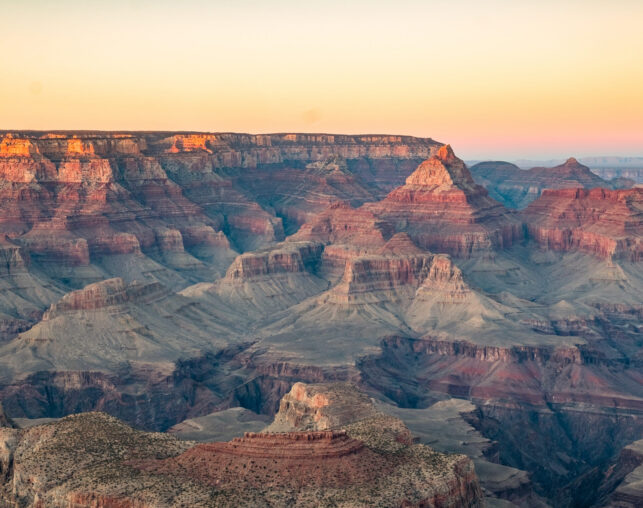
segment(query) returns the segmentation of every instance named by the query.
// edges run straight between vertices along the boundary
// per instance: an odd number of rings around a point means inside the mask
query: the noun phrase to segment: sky
[[[196,131],[378,133],[426,136],[451,144],[458,155],[467,159],[546,158],[599,155],[642,156],[643,148],[643,0],[469,0],[325,1],[85,0],[0,0],[0,129],[192,130]]]

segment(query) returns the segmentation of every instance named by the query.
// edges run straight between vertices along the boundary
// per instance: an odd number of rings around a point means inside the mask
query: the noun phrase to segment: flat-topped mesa
[[[56,162],[66,158],[91,158],[95,157],[110,158],[140,156],[147,147],[147,143],[144,137],[129,134],[107,133],[71,133],[47,134],[30,138],[44,156]]]
[[[523,213],[529,237],[545,248],[560,251],[582,251],[604,258],[621,258],[636,261],[643,261],[643,189],[611,190],[600,188],[593,189],[569,189],[545,190],[539,199],[530,204]]]
[[[66,294],[57,302],[51,305],[49,309],[43,315],[43,321],[50,320],[60,315],[77,311],[91,311],[113,306],[121,305],[131,301],[140,303],[154,299],[166,293],[163,287],[160,283],[143,283],[135,282],[128,285],[122,278],[113,278],[90,284],[81,289]]]
[[[368,254],[347,260],[345,270],[341,280],[329,293],[329,301],[339,304],[351,305],[372,304],[383,302],[398,303],[415,299],[423,299],[428,292],[433,298],[439,294],[443,303],[450,302],[457,303],[466,298],[472,291],[464,281],[461,272],[447,255],[435,255],[417,248],[414,244],[408,245],[406,239],[398,234],[377,254]],[[404,250],[399,249],[401,243]]]
[[[425,159],[435,153],[440,145],[432,139],[390,135],[349,135],[285,133],[281,134],[194,133],[150,132],[127,133],[88,131],[42,132],[26,131],[12,134],[16,138],[30,139],[45,157],[56,161],[68,156],[87,156],[93,154],[100,157],[116,157],[136,155],[174,155],[181,154],[210,156],[213,167],[255,168],[259,165],[298,161],[306,163],[321,161],[336,156],[348,159],[370,158],[375,159]]]
[[[201,445],[202,451],[235,456],[244,458],[283,459],[290,461],[317,461],[325,459],[339,458],[358,453],[364,449],[364,442],[350,438],[345,431],[335,431],[286,432],[282,433],[245,433],[244,437],[237,437],[228,442],[217,442]]]
[[[282,273],[299,273],[307,271],[315,272],[323,250],[323,245],[318,242],[286,242],[279,244],[273,248],[239,255],[228,269],[226,275],[226,281],[244,281],[259,277],[274,275]]]

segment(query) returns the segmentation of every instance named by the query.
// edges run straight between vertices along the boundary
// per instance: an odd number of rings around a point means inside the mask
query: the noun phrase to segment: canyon
[[[583,506],[637,502],[639,445],[643,430],[643,187],[603,180],[573,158],[557,167],[522,170],[503,162],[482,162],[469,169],[451,147],[427,138],[378,135],[22,131],[0,133],[0,423],[5,443],[2,475],[12,475],[27,505],[40,499],[83,506],[159,506],[187,503],[279,505],[287,491],[292,505],[308,506],[316,499],[338,500],[330,484],[341,476],[346,499],[370,499],[385,506]],[[36,490],[60,478],[26,451],[32,443],[42,443],[46,451],[86,449],[76,440],[65,449],[63,437],[77,432],[96,437],[96,426],[110,429],[107,457],[93,477],[70,479],[64,495]],[[113,486],[124,479],[100,473],[108,462],[138,471],[122,492]],[[386,497],[408,491],[410,467],[423,471],[412,483],[413,498]],[[210,498],[212,483],[232,485],[224,497]],[[389,446],[400,447],[400,463],[388,458]],[[150,488],[132,498],[138,480]],[[235,480],[245,463],[247,484]],[[383,476],[396,487],[386,492]],[[260,485],[273,485],[275,498]],[[41,478],[29,487],[23,479]]]

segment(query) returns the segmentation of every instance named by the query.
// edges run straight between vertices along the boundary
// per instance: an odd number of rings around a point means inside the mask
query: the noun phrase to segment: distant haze
[[[643,157],[627,157],[605,156],[599,156],[597,157],[579,157],[578,162],[591,168],[643,168]],[[526,159],[508,160],[508,161],[524,169],[536,167],[554,167],[565,162],[566,158],[553,158],[555,159],[539,160]],[[466,164],[471,165],[484,161],[480,160],[468,160]]]
[[[261,1],[149,0],[115,0],[104,2],[34,0],[21,2],[3,2],[0,48],[5,58],[0,79],[0,129],[194,130],[200,131],[386,133],[426,136],[452,144],[458,154],[469,159],[543,159],[601,155],[640,156],[643,145],[643,30],[643,3],[639,0],[577,0],[518,2],[514,0],[354,1],[299,2],[292,0]]]

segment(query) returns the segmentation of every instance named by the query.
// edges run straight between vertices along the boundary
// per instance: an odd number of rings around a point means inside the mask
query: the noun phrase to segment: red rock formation
[[[165,290],[159,283],[145,284],[135,282],[128,285],[120,278],[113,278],[90,284],[83,288],[66,294],[57,302],[51,305],[42,318],[44,322],[64,313],[83,310],[94,310],[123,304],[129,301],[135,301],[140,304],[150,299],[159,297]]]
[[[414,292],[430,274],[435,256],[427,253],[416,253],[418,254],[394,255],[366,255],[347,260],[343,278],[332,290],[332,300],[337,303],[367,302],[374,303],[378,301],[397,301],[402,295],[396,293],[405,287]],[[409,292],[406,297],[411,297]]]
[[[206,484],[214,485],[225,484],[241,488],[254,488],[269,485],[274,489],[311,487],[320,488],[345,488],[352,485],[372,482],[377,478],[390,473],[393,468],[392,462],[364,447],[362,442],[348,437],[345,432],[327,431],[312,432],[296,432],[273,434],[247,434],[242,438],[236,438],[229,442],[198,445],[176,458],[159,463],[142,463],[137,466],[146,471],[168,474],[181,474]]]
[[[65,266],[88,266],[90,261],[89,249],[87,240],[79,237],[68,231],[65,222],[61,221],[38,223],[26,234],[15,240],[21,244],[36,258],[45,263],[53,263]]]
[[[455,156],[450,146],[446,145],[441,148],[436,155],[424,162],[407,179],[405,185],[393,191],[382,201],[362,206],[395,231],[406,231],[418,246],[436,252],[445,252],[461,257],[470,257],[473,253],[507,247],[521,234],[519,222],[499,204],[490,198],[484,188],[475,184],[465,164]]]
[[[368,397],[348,384],[308,385],[297,383],[281,402],[280,411],[269,431],[275,426],[290,427],[286,432],[245,433],[244,437],[227,442],[197,445],[179,456],[163,460],[133,461],[133,465],[146,473],[160,474],[187,479],[233,492],[269,489],[274,497],[285,490],[294,493],[304,506],[312,501],[303,501],[311,488],[318,493],[330,489],[339,489],[342,501],[351,504],[353,500],[370,505],[413,506],[478,506],[480,493],[471,461],[462,456],[446,456],[414,443],[409,431],[401,421],[377,411]],[[281,499],[272,503],[279,505],[286,501]]]
[[[304,224],[298,232],[289,239],[295,240],[318,241],[323,243],[344,244],[373,248],[378,248],[385,244],[385,238],[392,233],[386,226],[379,221],[373,213],[363,208],[355,209],[345,203],[335,203],[325,211],[315,217],[310,223]]]
[[[472,166],[471,171],[475,179],[489,191],[491,196],[507,206],[517,208],[523,208],[540,196],[544,189],[582,188],[609,187],[609,183],[590,171],[588,167],[581,164],[574,158],[569,158],[565,163],[552,168],[538,167],[527,170],[522,170],[516,165],[505,162],[483,162]]]
[[[249,253],[238,256],[229,268],[226,275],[226,279],[232,281],[237,280],[250,280],[257,277],[281,273],[297,273],[315,269],[318,264],[323,248],[322,244],[310,242],[288,242],[274,249]]]
[[[39,262],[52,264],[58,262],[71,266],[85,265],[104,255],[162,251],[164,247],[157,244],[156,228],[179,230],[191,252],[220,267],[230,261],[232,252],[226,239],[215,238],[209,233],[201,244],[192,232],[209,228],[219,237],[224,227],[235,246],[242,251],[257,249],[284,237],[282,221],[234,188],[235,177],[218,173],[223,168],[254,168],[268,164],[281,164],[284,172],[272,179],[266,172],[256,171],[244,181],[271,182],[283,181],[284,203],[269,203],[295,227],[336,199],[357,199],[356,205],[371,197],[369,192],[361,188],[349,171],[333,169],[325,160],[362,160],[366,157],[384,161],[410,161],[432,154],[437,144],[430,140],[392,136],[269,135],[256,136],[229,134],[166,134],[158,133],[124,134],[91,132],[69,133],[39,133],[5,134],[0,142],[0,179],[12,183],[1,188],[0,232],[15,238],[35,229],[25,247],[33,246]],[[49,235],[44,231],[55,219],[59,233]],[[300,165],[313,164],[308,170],[286,169],[292,163]],[[130,238],[121,237],[120,232],[134,235],[139,246]],[[83,252],[83,241],[87,243],[88,254]],[[295,196],[288,202],[288,193]]]
[[[249,192],[262,205],[274,208],[276,213],[283,218],[286,233],[294,232],[304,223],[313,219],[316,214],[322,212],[335,202],[346,202],[357,207],[365,202],[374,200],[376,191],[350,171],[346,160],[340,157],[332,157],[326,160],[313,162],[302,168],[287,167],[272,170],[269,180],[264,177],[261,170],[247,170],[239,173],[236,182],[245,192]]]
[[[274,164],[289,161],[303,161],[307,162],[324,160],[334,156],[338,156],[348,159],[368,158],[377,159],[413,159],[429,157],[437,148],[437,143],[430,139],[415,138],[407,136],[365,135],[358,136],[319,134],[274,134],[256,135],[223,133],[213,134],[194,133],[174,135],[169,137],[147,136],[151,154],[174,151],[212,150],[214,156],[213,161],[216,167],[232,167],[253,168],[263,164]]]
[[[386,244],[386,238],[392,234],[389,227],[378,220],[374,214],[363,208],[356,209],[345,203],[335,203],[308,223],[304,224],[296,234],[288,238],[289,241],[315,241],[327,244],[323,252],[321,272],[324,276],[332,280],[341,277],[348,261],[359,256],[376,252]]]
[[[509,347],[478,345],[469,341],[451,341],[427,336],[422,339],[410,339],[393,335],[383,341],[384,355],[392,355],[387,360],[387,371],[398,370],[400,380],[420,373],[424,392],[434,391],[486,401],[508,401],[544,407],[549,404],[592,404],[598,407],[615,408],[628,408],[635,411],[643,410],[643,399],[637,393],[637,388],[629,379],[637,368],[621,367],[618,361],[612,362],[576,347],[517,346]],[[369,373],[372,364],[364,369],[370,382],[379,383],[377,372]],[[607,374],[602,368],[612,365],[614,372]]]
[[[611,190],[597,188],[590,190],[577,189],[545,190],[540,198],[531,204],[524,212],[523,216],[528,228],[529,237],[545,248],[554,250],[567,251],[579,250],[605,258],[625,258],[634,261],[643,260],[643,189]]]
[[[472,462],[462,455],[444,455],[423,446],[393,440],[387,425],[404,427],[400,420],[379,413],[377,419],[357,422],[349,429],[279,433],[249,433],[232,441],[193,446],[164,434],[137,431],[102,413],[86,413],[67,417],[53,423],[21,430],[8,428],[0,428],[0,502],[11,506],[18,501],[40,507],[144,508],[166,504],[174,506],[252,506],[317,505],[320,498],[331,504],[341,503],[392,506],[480,507],[482,496]],[[353,438],[351,433],[359,435],[364,439]]]
[[[183,252],[182,235],[185,231],[189,248],[220,269],[225,267],[235,255],[223,233],[215,231],[220,227],[220,220],[209,218],[198,205],[185,198],[179,186],[170,180],[155,158],[143,156],[141,152],[147,145],[144,137],[137,139],[130,136],[109,135],[93,136],[70,136],[62,135],[30,136],[22,138],[7,135],[2,142],[3,149],[0,155],[0,177],[11,183],[0,188],[0,232],[12,237],[44,267],[60,265],[68,267],[86,266],[106,255],[123,254],[141,257],[143,251],[164,255],[171,252],[175,257],[161,257],[161,262],[166,262],[173,268],[186,269],[198,268],[200,264]],[[174,231],[170,242],[167,231]]]
[[[30,157],[39,153],[37,146],[28,139],[24,138],[18,138],[11,134],[7,134],[0,142],[0,157]]]
[[[172,144],[171,147],[166,150],[167,153],[174,153],[198,151],[203,151],[208,153],[212,153],[212,150],[208,147],[215,139],[215,135],[197,134],[187,134],[185,135],[175,135],[170,138]]]

